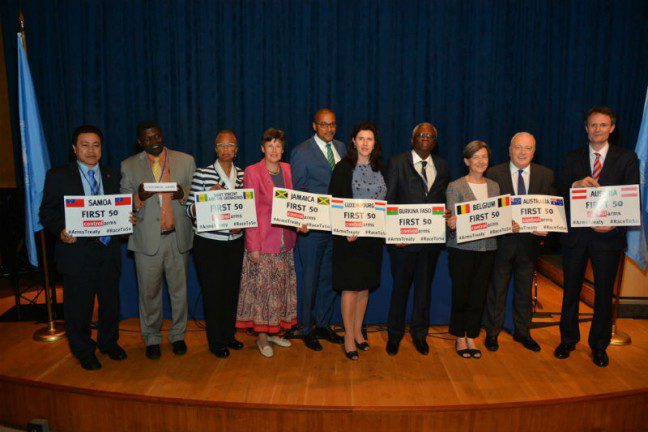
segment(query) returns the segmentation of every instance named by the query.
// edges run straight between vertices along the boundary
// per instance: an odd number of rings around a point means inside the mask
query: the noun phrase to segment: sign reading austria
[[[619,226],[641,226],[640,208],[639,185],[628,185],[624,186],[612,186],[588,188],[570,188],[570,205],[571,227]]]

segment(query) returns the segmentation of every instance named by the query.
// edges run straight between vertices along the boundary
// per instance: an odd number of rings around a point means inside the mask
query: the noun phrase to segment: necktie
[[[161,180],[161,169],[159,161],[159,157],[155,157],[153,162],[152,169],[155,181],[158,182]]]
[[[327,154],[327,158],[329,166],[330,166],[331,170],[333,170],[335,166],[335,159],[332,151],[331,144],[329,141],[328,143],[326,143]]]
[[[426,161],[422,161],[421,163],[422,167],[421,170],[422,176],[424,180],[426,187],[427,190],[428,188],[428,181],[427,177],[426,168],[428,162]]]
[[[593,179],[598,181],[599,177],[600,177],[602,165],[601,164],[600,157],[600,153],[594,153],[595,157],[596,157],[592,173],[592,177]]]
[[[524,170],[520,169],[518,171],[517,193],[517,195],[524,195],[527,193],[523,177],[523,174]]]
[[[93,195],[97,195],[101,192],[100,191],[99,185],[95,178],[95,174],[94,170],[88,170],[88,181],[91,188],[91,194]],[[100,242],[107,246],[110,241],[111,241],[111,237],[109,236],[102,236],[100,237],[99,238]]]

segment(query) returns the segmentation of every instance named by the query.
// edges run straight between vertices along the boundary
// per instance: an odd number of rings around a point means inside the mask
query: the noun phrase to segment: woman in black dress
[[[356,348],[365,351],[369,349],[369,345],[363,336],[361,331],[370,291],[377,288],[380,283],[382,256],[384,240],[377,238],[366,238],[333,236],[333,251],[332,255],[333,285],[334,289],[342,293],[342,313],[345,330],[345,340],[344,347],[346,356],[353,361],[359,358]],[[328,192],[334,197],[345,198],[384,199],[386,194],[386,187],[381,168],[381,147],[376,126],[370,122],[362,122],[354,127],[346,156],[334,167]]]

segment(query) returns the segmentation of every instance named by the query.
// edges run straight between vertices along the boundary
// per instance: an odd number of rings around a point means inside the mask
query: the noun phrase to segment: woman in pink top
[[[244,173],[244,188],[254,188],[258,227],[245,229],[245,248],[236,327],[241,328],[251,328],[258,333],[257,345],[262,355],[269,357],[273,357],[273,350],[269,343],[286,347],[292,345],[289,341],[279,336],[280,330],[293,328],[297,321],[297,312],[296,279],[294,266],[293,251],[296,239],[295,229],[271,224],[272,199],[273,187],[293,188],[289,164],[280,162],[284,149],[285,140],[283,131],[270,128],[264,132],[261,149],[265,156],[259,163],[249,166]]]

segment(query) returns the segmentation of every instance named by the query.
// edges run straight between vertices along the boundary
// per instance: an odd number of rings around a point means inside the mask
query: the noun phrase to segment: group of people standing
[[[118,243],[110,238],[74,238],[65,231],[63,195],[133,194],[133,232],[127,245],[136,258],[141,329],[148,359],[161,357],[162,281],[166,278],[173,317],[168,335],[174,355],[186,354],[187,284],[188,253],[192,250],[203,299],[209,349],[216,357],[227,357],[244,346],[235,337],[235,328],[250,329],[258,335],[256,343],[261,355],[273,357],[273,345],[287,347],[292,343],[282,335],[296,326],[298,306],[304,345],[314,351],[322,350],[321,339],[343,346],[347,359],[359,360],[359,352],[371,349],[362,325],[370,293],[380,286],[383,239],[336,236],[326,232],[272,225],[271,220],[273,186],[346,198],[381,199],[393,204],[446,203],[447,246],[452,287],[452,304],[449,331],[456,339],[455,350],[463,358],[482,358],[477,343],[485,307],[486,349],[497,351],[510,277],[514,276],[514,340],[533,352],[541,349],[530,333],[532,276],[540,242],[547,232],[519,233],[519,226],[513,222],[513,234],[462,243],[456,242],[454,203],[491,198],[503,194],[568,194],[569,188],[639,183],[638,160],[633,152],[607,143],[617,118],[608,107],[595,107],[588,111],[584,120],[590,146],[568,154],[559,188],[550,169],[533,163],[536,139],[526,131],[514,134],[509,147],[510,161],[489,168],[491,149],[482,141],[471,141],[462,152],[467,174],[452,182],[447,162],[436,154],[437,130],[431,123],[419,123],[411,133],[411,148],[391,158],[386,170],[382,165],[381,142],[376,125],[368,121],[355,125],[347,146],[335,139],[337,127],[335,114],[327,108],[316,111],[312,125],[315,135],[293,148],[289,164],[282,161],[286,139],[283,130],[266,129],[259,144],[264,158],[243,170],[234,164],[239,145],[234,131],[222,130],[215,139],[216,161],[197,170],[192,156],[166,148],[160,126],[147,120],[137,127],[137,142],[143,151],[123,161],[120,174],[99,163],[103,135],[94,125],[76,129],[71,140],[77,161],[47,173],[40,220],[57,237],[56,260],[64,279],[65,313],[71,351],[85,369],[96,370],[102,366],[95,354],[96,347],[115,361],[126,359],[126,352],[118,345],[119,285],[120,257]],[[611,297],[618,260],[625,245],[623,229],[604,227],[600,228],[573,228],[563,237],[565,285],[561,321],[561,342],[554,353],[557,358],[567,358],[578,341],[578,301],[587,260],[591,258],[595,280],[595,307],[589,342],[595,365],[608,365],[606,350],[611,334]],[[442,244],[399,244],[388,246],[393,284],[387,323],[387,354],[396,355],[406,330],[406,307],[412,286],[414,303],[408,330],[416,350],[423,355],[429,354],[428,336],[431,286]],[[195,212],[194,194],[205,190],[254,188],[258,227],[195,233],[191,230]],[[339,292],[345,336],[340,336],[329,324]],[[177,182],[176,192],[150,193],[142,185],[148,182]],[[92,341],[89,328],[96,293],[99,301],[99,327],[97,342]],[[297,300],[296,260],[301,265],[300,304]]]

